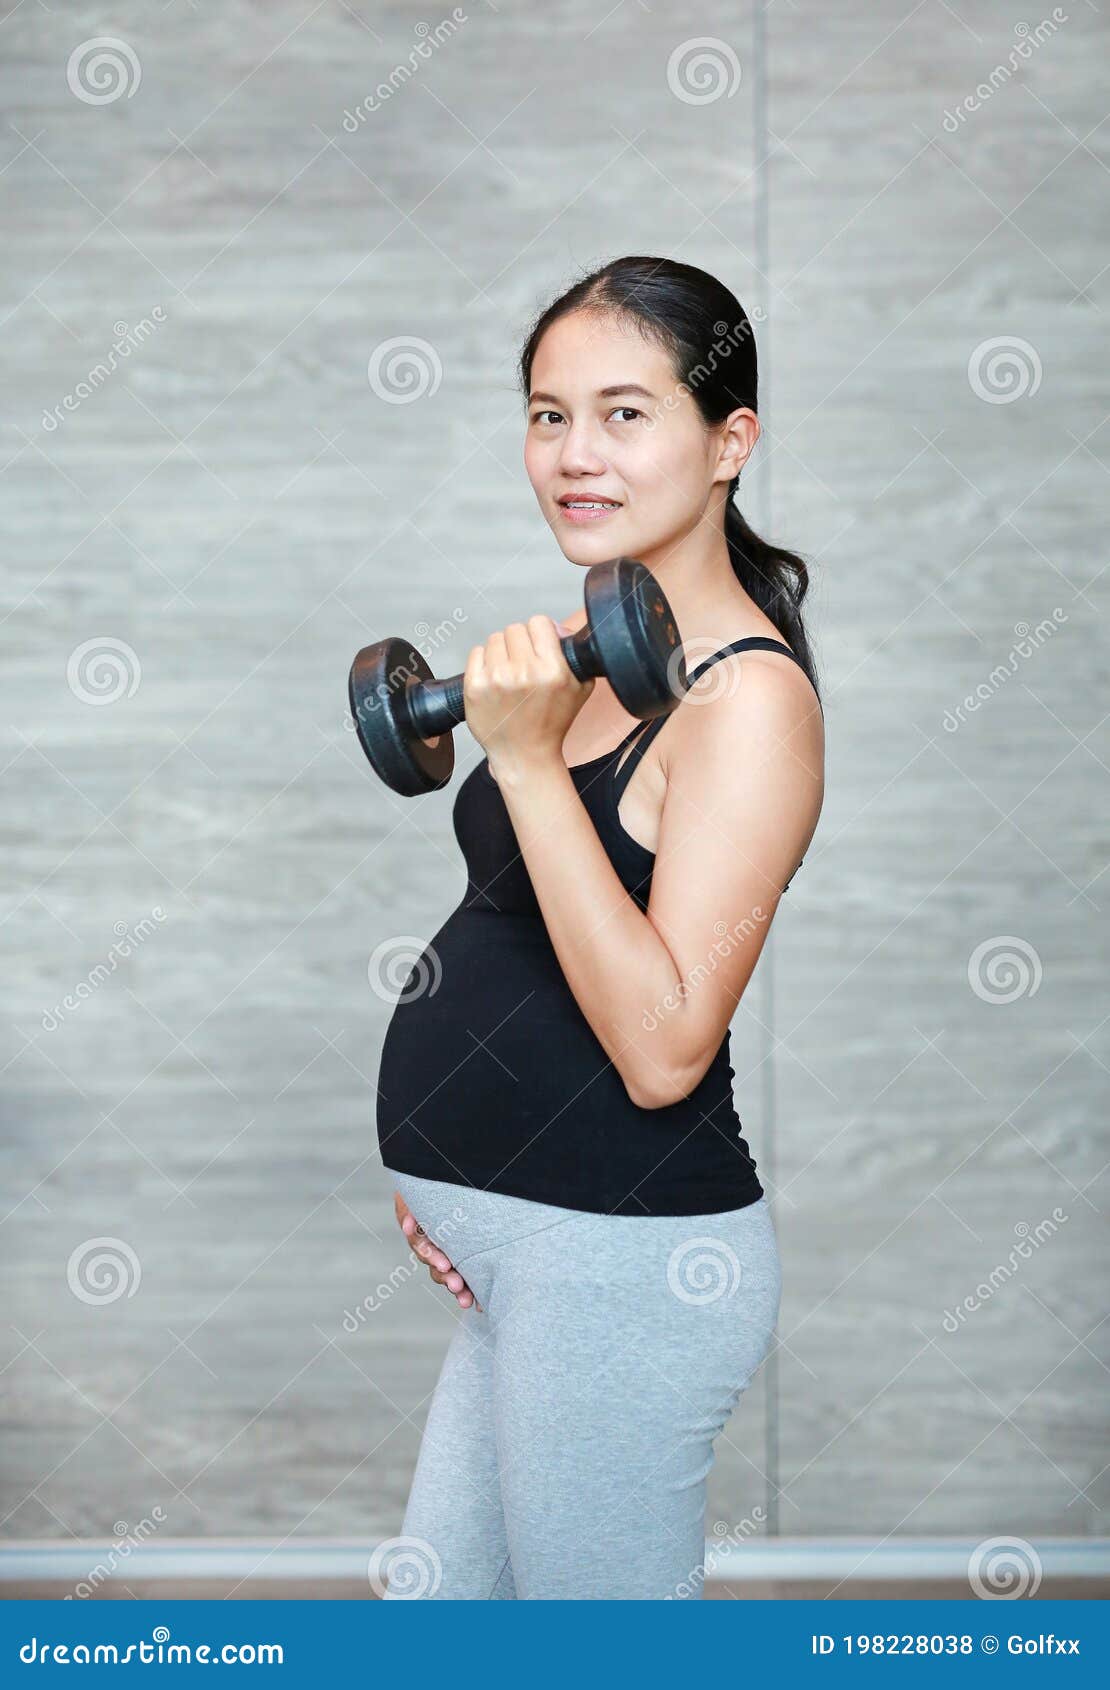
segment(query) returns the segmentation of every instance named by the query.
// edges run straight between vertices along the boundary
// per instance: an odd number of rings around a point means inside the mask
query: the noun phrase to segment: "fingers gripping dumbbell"
[[[437,681],[421,654],[402,638],[390,637],[359,650],[351,667],[348,684],[349,705],[361,744],[378,777],[400,794],[410,797],[448,784],[454,769],[453,728],[465,720],[463,673]],[[585,583],[586,624],[560,642],[571,672],[581,681],[604,675],[625,710],[643,720],[667,714],[678,705],[687,683],[678,630],[666,597],[648,569],[635,559],[622,558],[590,568]]]

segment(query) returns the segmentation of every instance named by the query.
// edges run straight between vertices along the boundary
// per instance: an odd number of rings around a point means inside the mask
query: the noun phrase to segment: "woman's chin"
[[[621,556],[630,555],[624,542],[618,539],[614,530],[606,525],[606,532],[568,534],[564,531],[555,534],[564,557],[570,562],[585,567],[591,567],[599,563],[606,562]]]

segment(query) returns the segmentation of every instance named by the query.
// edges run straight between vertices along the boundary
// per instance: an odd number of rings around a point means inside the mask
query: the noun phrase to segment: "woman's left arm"
[[[707,1070],[757,962],[777,902],[816,829],[823,793],[823,731],[820,710],[808,681],[781,661],[744,663],[742,682],[719,697],[711,683],[704,704],[670,723],[659,744],[667,785],[648,909],[644,914],[618,878],[562,757],[561,734],[520,734],[489,755],[552,943],[574,997],[636,1104],[646,1108],[664,1107],[689,1094]],[[557,688],[552,667],[534,671],[532,696],[503,697],[509,716],[533,710],[541,723],[544,687]],[[550,657],[550,642],[535,630],[534,645]],[[519,635],[515,643],[518,662],[525,654]],[[518,686],[528,670],[517,667]]]

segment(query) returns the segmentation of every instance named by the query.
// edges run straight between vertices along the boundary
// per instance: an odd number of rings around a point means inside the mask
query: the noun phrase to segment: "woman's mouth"
[[[578,524],[600,521],[622,508],[616,501],[591,499],[575,499],[563,501],[557,501],[559,510],[568,521]]]

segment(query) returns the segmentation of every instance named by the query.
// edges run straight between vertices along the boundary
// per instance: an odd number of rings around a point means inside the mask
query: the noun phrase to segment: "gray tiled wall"
[[[351,4],[148,8],[8,7],[0,28],[7,124],[1,144],[4,549],[3,968],[4,1535],[101,1535],[162,1510],[173,1535],[394,1533],[454,1304],[419,1276],[350,1336],[343,1319],[404,1257],[371,1126],[377,1057],[390,1006],[367,988],[368,954],[392,935],[430,936],[462,893],[447,794],[402,802],[374,782],[345,725],[347,664],[368,639],[453,622],[434,660],[449,673],[488,630],[539,609],[565,615],[577,593],[523,477],[513,360],[530,314],[581,267],[625,251],[668,254],[713,270],[762,312],[764,441],[745,496],[749,516],[812,560],[811,621],[827,698],[828,794],[822,823],[733,1025],[738,1106],[774,1200],[786,1280],[779,1349],[720,1441],[709,1519],[737,1523],[760,1504],[784,1533],[1106,1532],[1107,868],[1106,281],[1097,228],[1106,222],[1105,13],[1083,4],[1038,34],[1035,15],[983,2],[700,9],[480,4],[363,118],[345,118],[450,10]],[[394,335],[428,342],[443,379],[415,403],[384,403],[367,380],[368,360]],[[132,1294],[90,1303],[67,1284],[98,1238],[122,1241]],[[696,33],[737,87],[687,83],[667,62]],[[973,1314],[944,1318],[1042,1228]],[[101,34],[118,41],[98,72],[81,46]],[[130,330],[136,339],[103,380],[90,375]]]

